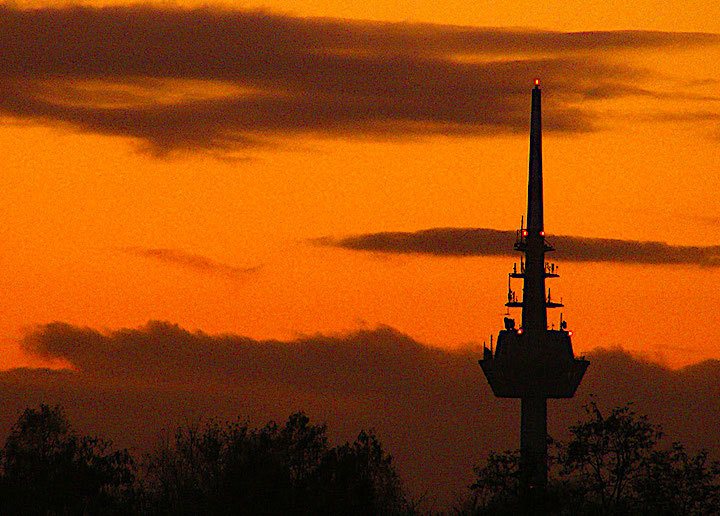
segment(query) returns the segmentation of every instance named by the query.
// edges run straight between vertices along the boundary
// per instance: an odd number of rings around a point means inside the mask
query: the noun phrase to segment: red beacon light
[[[519,335],[523,333],[523,329],[521,328],[520,327],[517,331],[518,336]]]
[[[535,86],[539,86],[539,81],[540,83],[539,79],[536,78],[534,81]]]
[[[544,230],[542,231],[540,231],[540,235],[543,236],[545,236],[545,234]]]
[[[527,236],[528,235],[528,231],[524,229],[523,228],[522,233],[523,236]]]
[[[568,333],[568,336],[572,336],[573,335],[573,331],[571,330],[570,330],[566,333]]]

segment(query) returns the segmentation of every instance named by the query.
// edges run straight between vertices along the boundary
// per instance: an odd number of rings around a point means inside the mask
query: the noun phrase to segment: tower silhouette
[[[547,398],[572,398],[589,364],[584,358],[575,358],[572,348],[571,335],[561,314],[558,329],[548,329],[547,308],[563,307],[562,303],[552,301],[549,289],[546,294],[545,279],[557,277],[555,265],[545,262],[545,253],[554,250],[545,239],[543,216],[542,152],[541,133],[541,91],[537,79],[532,94],[527,220],[527,227],[519,229],[514,248],[522,254],[519,270],[516,264],[509,275],[508,306],[522,308],[522,325],[516,329],[514,319],[505,318],[505,329],[499,332],[495,349],[486,347],[480,364],[496,398],[521,398],[520,461],[520,479],[521,497],[529,510],[542,508],[547,483]],[[511,278],[523,279],[523,296],[519,301],[511,287]]]

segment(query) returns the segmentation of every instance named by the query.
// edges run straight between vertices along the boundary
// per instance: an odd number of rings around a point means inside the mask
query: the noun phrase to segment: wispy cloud
[[[62,123],[84,131],[132,137],[159,155],[183,149],[223,149],[257,145],[277,136],[299,133],[392,136],[439,133],[487,135],[526,129],[526,88],[535,75],[544,76],[553,93],[546,105],[547,130],[571,132],[594,130],[595,112],[583,100],[650,94],[633,83],[649,72],[613,63],[610,58],[613,50],[715,44],[719,37],[711,34],[628,31],[570,33],[516,29],[510,30],[417,24],[298,18],[255,11],[138,6],[94,8],[82,7],[22,9],[6,6],[0,8],[0,33],[13,35],[0,41],[0,114],[45,123]]]
[[[204,273],[217,274],[235,278],[243,276],[258,271],[262,266],[246,267],[238,267],[215,261],[206,257],[173,249],[159,248],[128,247],[121,250],[125,253],[192,269]]]
[[[516,240],[516,232],[481,228],[434,228],[415,232],[388,232],[364,234],[335,239],[327,237],[311,240],[313,244],[362,251],[403,254],[421,254],[439,256],[474,256],[515,255],[513,244]],[[720,266],[720,246],[678,246],[660,242],[578,237],[572,236],[548,235],[547,239],[558,249],[552,258],[577,262],[610,262],[679,265]]]

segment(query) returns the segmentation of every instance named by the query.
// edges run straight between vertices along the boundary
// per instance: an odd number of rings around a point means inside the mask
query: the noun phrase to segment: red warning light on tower
[[[540,83],[539,79],[536,78],[534,81],[535,86],[539,86],[539,81]]]

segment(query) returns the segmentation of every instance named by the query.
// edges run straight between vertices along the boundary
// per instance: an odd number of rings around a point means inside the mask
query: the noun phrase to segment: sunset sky
[[[399,461],[401,473],[422,486],[465,486],[473,462],[516,441],[518,414],[513,402],[493,399],[476,362],[483,342],[502,328],[514,233],[526,208],[531,87],[537,77],[543,90],[545,226],[562,277],[548,282],[554,299],[562,298],[576,353],[590,355],[591,365],[578,397],[550,419],[553,432],[577,419],[581,398],[596,392],[607,406],[629,398],[657,411],[667,428],[699,445],[718,441],[709,432],[719,426],[720,333],[720,3],[715,0],[558,1],[492,0],[483,2],[272,0],[242,3],[11,2],[0,8],[0,222],[0,394],[4,400],[0,433],[5,432],[23,406],[44,401],[63,403],[80,424],[141,448],[155,430],[192,416],[241,415],[261,421],[300,409],[335,425],[336,436],[348,438],[361,426],[376,426]]]
[[[548,234],[574,236],[601,256],[563,260],[563,246],[557,240],[561,279],[551,282],[552,294],[565,302],[564,315],[574,330],[576,351],[617,346],[676,367],[720,356],[717,301],[720,296],[720,269],[712,248],[696,250],[703,259],[649,259],[630,241],[603,253],[606,243],[585,238],[665,242],[671,255],[675,246],[712,246],[720,243],[719,105],[720,4],[708,0],[669,6],[664,2],[555,2],[547,6],[525,1],[455,2],[369,2],[268,2],[237,5],[86,3],[80,8],[15,3],[0,10],[1,50],[0,149],[3,160],[0,327],[5,367],[41,363],[18,348],[18,342],[37,325],[57,321],[107,331],[162,320],[211,333],[232,333],[259,339],[291,339],[301,335],[336,334],[385,324],[427,344],[447,348],[482,342],[501,327],[511,256],[436,256],[447,240],[428,244],[428,250],[345,248],[344,239],[378,233],[448,228],[450,240],[463,237],[453,229],[515,230],[525,209],[530,88],[534,77],[540,77],[544,91],[546,227]]]

